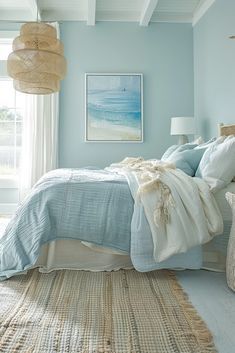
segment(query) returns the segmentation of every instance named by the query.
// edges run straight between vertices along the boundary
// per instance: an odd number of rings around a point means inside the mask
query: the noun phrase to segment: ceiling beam
[[[38,1],[36,0],[27,0],[28,2],[31,13],[34,20],[39,19],[37,20],[41,21],[41,14],[40,10],[38,6]]]
[[[149,23],[155,9],[157,5],[159,0],[146,0],[145,4],[142,11],[140,21],[140,26],[148,26]]]
[[[87,17],[87,25],[93,26],[95,25],[96,17],[96,0],[88,0],[88,4]]]
[[[194,12],[193,17],[192,25],[195,26],[197,22],[201,19],[213,4],[214,4],[215,0],[201,0],[196,8]]]

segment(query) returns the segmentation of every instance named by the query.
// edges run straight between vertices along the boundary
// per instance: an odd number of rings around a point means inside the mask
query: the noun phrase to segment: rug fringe
[[[176,297],[180,306],[181,306],[184,313],[187,321],[192,331],[188,332],[183,332],[182,335],[194,335],[197,341],[200,348],[199,353],[202,351],[205,353],[218,353],[218,352],[214,344],[213,336],[212,335],[206,324],[199,315],[190,300],[187,294],[179,283],[176,274],[172,271],[165,271],[168,273],[170,281]]]

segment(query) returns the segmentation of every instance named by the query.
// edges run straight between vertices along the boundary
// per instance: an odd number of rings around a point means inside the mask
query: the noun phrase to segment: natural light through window
[[[17,176],[19,172],[19,167],[22,142],[22,127],[23,117],[25,113],[25,95],[16,91],[15,90],[11,79],[7,77],[6,73],[0,70],[0,176],[7,177]],[[3,64],[11,50],[11,45],[12,39],[4,39],[0,38],[0,59]]]
[[[12,50],[12,39],[10,38],[0,38],[0,60],[7,60],[7,58],[9,54]]]

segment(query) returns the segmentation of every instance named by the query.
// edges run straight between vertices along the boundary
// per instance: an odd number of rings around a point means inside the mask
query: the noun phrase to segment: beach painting
[[[127,142],[143,142],[143,109],[142,86],[142,74],[86,74],[85,80],[86,82],[86,141]]]

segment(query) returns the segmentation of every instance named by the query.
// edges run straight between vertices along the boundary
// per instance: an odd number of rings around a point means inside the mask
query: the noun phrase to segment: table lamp
[[[172,117],[171,120],[171,135],[179,135],[178,145],[183,144],[188,142],[188,137],[185,135],[190,135],[195,133],[195,128],[194,117]]]

